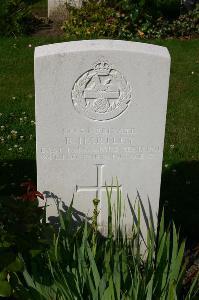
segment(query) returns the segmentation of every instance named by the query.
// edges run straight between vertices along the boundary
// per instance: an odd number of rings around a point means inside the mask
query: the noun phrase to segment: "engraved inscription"
[[[51,149],[53,148],[42,147],[41,150],[41,158],[44,160],[64,160],[65,158],[64,154],[62,153],[62,149],[60,148],[55,148]]]
[[[92,69],[84,73],[75,83],[72,90],[72,98],[73,104],[75,108],[78,112],[84,116],[94,120],[100,121],[104,121],[113,119],[118,116],[126,110],[132,97],[131,92],[131,87],[130,85],[119,71],[114,68],[105,60],[102,57],[93,67]]]
[[[106,191],[106,188],[110,187],[114,190],[118,188],[121,190],[122,186],[122,185],[117,186],[111,185],[112,186],[104,185],[103,184],[103,171],[104,165],[102,164],[96,164],[97,170],[97,181],[96,186],[76,186],[76,192],[95,192],[96,194],[96,198],[100,200],[101,200],[101,198],[102,192]]]
[[[138,143],[136,138],[138,134],[137,130],[133,128],[90,127],[80,128],[73,127],[71,128],[62,128],[62,143],[53,147],[41,147],[41,158],[44,160],[58,161],[65,160],[75,161],[73,160],[91,160],[95,161],[97,160],[104,163],[105,160],[111,161],[112,160],[118,161],[125,160],[133,160],[154,159],[158,158],[162,150],[162,146],[150,144],[148,145],[143,145]]]

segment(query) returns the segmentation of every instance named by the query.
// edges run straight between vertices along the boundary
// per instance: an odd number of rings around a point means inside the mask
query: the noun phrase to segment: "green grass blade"
[[[119,258],[119,249],[116,249],[116,252],[114,256],[114,267],[113,276],[113,280],[116,290],[117,299],[120,299],[121,280],[121,272]]]
[[[147,293],[146,297],[146,300],[152,300],[153,298],[153,287],[154,275],[152,275],[151,279],[148,283],[146,289]]]
[[[133,218],[134,223],[137,229],[139,230],[140,227],[138,219],[132,205],[129,197],[127,193],[127,198],[129,205]],[[139,231],[139,235],[140,235],[146,247],[147,247],[146,243],[141,231]]]
[[[97,290],[100,282],[100,275],[98,271],[97,266],[94,259],[93,254],[90,247],[88,243],[87,242],[86,251],[87,251],[90,263],[90,266],[92,270],[93,277],[94,279],[95,287]]]

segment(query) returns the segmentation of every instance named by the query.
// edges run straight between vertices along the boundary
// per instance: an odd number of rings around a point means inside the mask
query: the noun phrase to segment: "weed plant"
[[[23,271],[23,262],[20,258],[21,254],[27,265],[32,261],[33,257],[44,250],[49,248],[48,242],[51,240],[47,237],[51,233],[50,224],[45,222],[45,206],[43,207],[39,206],[39,202],[37,197],[44,199],[43,195],[36,190],[36,186],[30,181],[26,181],[21,184],[21,188],[23,191],[23,195],[17,196],[7,197],[0,199],[0,209],[1,213],[0,218],[0,298],[10,296],[15,288],[16,287],[11,285],[11,281],[9,280],[12,276],[13,272],[18,272]]]
[[[196,300],[198,276],[196,277],[189,288],[185,289],[183,285],[183,281],[185,270],[184,256],[185,242],[180,239],[173,222],[167,230],[165,228],[163,211],[157,234],[149,202],[149,216],[148,218],[138,193],[138,204],[136,209],[130,204],[133,222],[132,230],[130,236],[122,230],[121,223],[122,219],[121,210],[121,193],[118,188],[115,213],[112,204],[112,189],[107,189],[108,209],[108,231],[107,236],[102,236],[97,229],[98,209],[98,201],[94,199],[94,211],[92,222],[86,221],[77,227],[73,227],[73,209],[71,204],[66,214],[59,211],[60,227],[58,234],[55,234],[50,250],[35,258],[30,265],[25,267],[23,275],[16,273],[12,277],[12,281],[15,285],[15,296],[19,299],[47,300],[84,299],[90,299],[144,300],[156,299],[161,300],[185,299]],[[144,238],[141,231],[141,216],[143,216],[147,230],[144,249],[142,245]]]
[[[40,0],[7,0],[5,1],[0,1],[0,36],[17,36],[23,34],[28,34],[34,31],[36,26],[38,26],[39,22],[39,20],[35,18],[30,9],[30,4],[32,4],[39,1]]]

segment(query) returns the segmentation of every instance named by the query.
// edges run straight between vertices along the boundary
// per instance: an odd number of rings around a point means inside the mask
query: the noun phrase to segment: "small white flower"
[[[21,147],[19,147],[19,151],[22,151],[24,149]]]
[[[18,119],[20,120],[21,123],[23,120],[23,118]]]
[[[194,71],[192,71],[191,73],[193,76],[194,72]]]
[[[165,164],[165,168],[168,168],[168,164]]]
[[[16,135],[17,133],[17,131],[13,130],[11,132],[12,135]]]
[[[174,149],[174,145],[172,145],[174,144],[170,145],[170,149]]]
[[[29,136],[30,140],[32,139],[32,134]]]
[[[7,139],[10,139],[12,137],[9,135],[8,134]]]
[[[20,136],[20,139],[23,140],[24,138],[24,136]]]
[[[16,97],[14,96],[11,98],[14,100],[16,100]]]
[[[23,115],[27,114],[25,113],[27,112],[22,112]]]
[[[31,125],[35,125],[35,121],[33,120],[31,120]]]
[[[22,118],[26,121],[27,119],[26,115],[25,117]]]
[[[2,136],[0,139],[1,144],[2,143],[4,143],[4,138]]]
[[[2,130],[6,129],[5,128],[4,124],[3,126],[2,124],[0,128],[2,129],[0,130]]]
[[[12,148],[7,149],[10,151],[12,151]]]
[[[19,146],[16,144],[15,143],[14,148],[17,148]]]
[[[0,117],[4,114],[0,113]]]
[[[33,46],[30,44],[27,46],[30,48]]]

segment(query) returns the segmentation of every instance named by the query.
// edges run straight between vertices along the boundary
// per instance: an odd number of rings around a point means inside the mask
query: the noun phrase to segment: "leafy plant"
[[[179,11],[175,16],[168,12],[170,8],[175,8],[174,2],[178,8],[179,6],[179,1],[171,0],[172,1],[156,0],[147,1],[145,0],[135,1],[125,0],[117,2],[113,0],[110,2],[105,0],[99,1],[89,0],[83,2],[81,9],[67,5],[69,12],[69,18],[64,23],[62,29],[64,30],[66,39],[84,39],[107,38],[129,39],[136,38],[156,38],[179,37],[198,35],[199,33],[199,23],[198,4],[193,11],[190,11],[183,15],[178,16]]]
[[[112,203],[112,189],[107,189],[108,209],[109,213],[108,218],[108,233],[106,237],[102,236],[96,229],[97,202],[94,200],[94,218],[91,225],[88,221],[76,228],[72,227],[73,221],[72,214],[73,216],[72,202],[65,216],[61,211],[60,214],[60,229],[58,235],[54,239],[51,250],[47,252],[45,257],[40,257],[37,264],[31,270],[25,269],[23,273],[24,279],[22,280],[16,275],[17,284],[16,295],[19,299],[55,299],[59,300],[70,299],[121,299],[125,300],[129,299],[158,299],[162,300],[179,299],[193,300],[198,290],[197,287],[198,277],[196,277],[188,291],[183,291],[183,287],[182,282],[185,271],[185,265],[183,260],[185,245],[184,241],[181,242],[174,224],[165,230],[164,217],[164,212],[160,222],[158,233],[156,233],[150,203],[149,204],[149,218],[147,215],[139,195],[138,196],[137,214],[129,199],[129,203],[134,223],[130,237],[122,230],[121,223],[122,218],[121,211],[121,203],[122,205],[121,193],[118,188],[115,209]],[[140,245],[143,241],[143,236],[140,227],[140,220],[142,214],[147,230],[147,236],[145,242],[145,253]],[[48,269],[41,271],[40,265],[44,266]]]
[[[31,0],[8,0],[6,1],[0,1],[0,35],[4,35],[8,36],[11,35],[15,35],[26,34],[34,30],[34,28],[38,23],[39,22],[32,14],[29,5],[39,0],[29,1]]]
[[[171,21],[161,18],[157,19],[155,23],[151,24],[146,22],[147,23],[140,24],[139,30],[142,34],[141,37],[149,38],[157,38],[178,37],[183,37],[198,36],[199,32],[199,4],[197,4],[195,9],[192,11],[190,11],[183,15],[180,15],[178,18]],[[139,31],[138,34],[139,36]]]
[[[108,5],[106,1],[102,0],[103,1],[88,0],[90,1],[83,1],[81,9],[67,5],[69,12],[69,17],[64,23],[62,27],[65,33],[66,39],[88,39],[105,37],[110,38],[120,38],[124,37],[131,36],[131,33],[129,29],[129,23],[127,18],[121,13]]]
[[[36,191],[34,184],[30,182],[26,182],[21,185],[27,191],[21,196],[17,197],[5,198],[0,200],[0,209],[1,213],[0,218],[0,295],[1,297],[10,295],[12,291],[9,280],[13,272],[23,271],[23,263],[20,257],[21,254],[27,263],[29,258],[40,252],[44,249],[48,247],[48,240],[46,237],[46,232],[48,227],[45,223],[45,211],[44,207],[39,207],[37,197],[43,198],[42,194]],[[39,222],[43,219],[43,223]]]
[[[171,19],[175,18],[180,15],[181,0],[118,0],[120,1],[115,0],[111,0],[106,2],[111,6],[121,10],[126,14],[124,15],[129,15],[131,20],[134,22],[138,21],[144,17],[145,16],[149,15],[154,18],[162,17],[163,16],[169,19]]]

